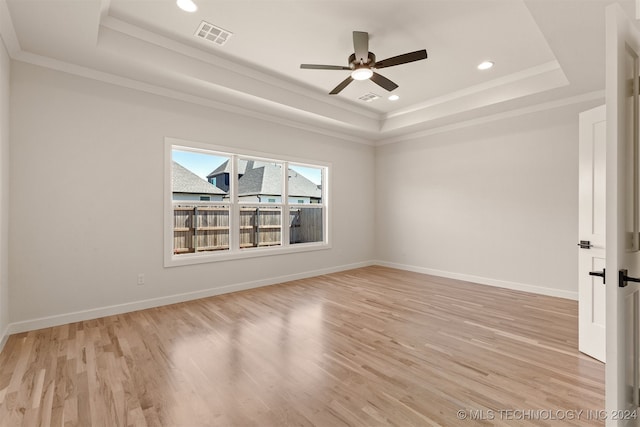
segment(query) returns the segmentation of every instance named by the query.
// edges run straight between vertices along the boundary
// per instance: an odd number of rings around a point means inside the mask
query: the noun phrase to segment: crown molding
[[[541,103],[530,106],[495,114],[487,115],[475,119],[467,120],[448,125],[401,135],[391,138],[378,140],[375,145],[380,146],[404,142],[433,135],[484,124],[497,121],[535,113],[564,107],[579,104],[599,101],[605,103],[605,90],[598,90],[575,96],[568,97],[557,100]]]
[[[382,114],[349,103],[337,98],[329,97],[314,90],[301,87],[299,83],[290,82],[283,78],[225,58],[212,52],[208,52],[188,45],[142,28],[108,15],[101,20],[101,26],[166,49],[181,55],[187,56],[225,70],[237,75],[241,75],[298,95],[344,110],[361,115],[379,122],[382,118]]]
[[[0,0],[0,37],[2,40],[10,57],[13,58],[21,51],[21,48],[11,18],[6,0]]]
[[[428,101],[404,110],[398,111],[388,115],[383,122],[382,133],[390,132],[448,116],[453,116],[460,113],[515,99],[566,86],[570,83],[556,60],[480,84],[469,87]]]
[[[171,39],[109,16],[110,0],[101,0],[96,39],[97,48],[116,60],[111,71],[101,71],[99,67],[85,66],[28,52],[21,49],[9,12],[6,0],[0,0],[0,35],[12,59],[78,76],[283,125],[360,144],[373,146],[391,144],[543,110],[603,98],[602,91],[594,92],[539,104],[506,112],[483,116],[448,125],[424,129],[439,119],[452,118],[465,112],[482,115],[482,108],[567,85],[568,81],[559,63],[553,61],[420,103],[411,107],[384,114],[377,113],[325,95],[277,76]],[[137,67],[125,67],[129,58],[134,58]],[[178,64],[176,69],[170,68],[174,64]]]
[[[299,129],[364,145],[374,145],[372,138],[364,138],[327,127],[318,126],[308,121],[294,120],[281,116],[270,114],[266,111],[274,111],[267,106],[263,106],[262,111],[245,106],[235,105],[189,94],[183,92],[125,77],[62,61],[28,52],[20,51],[13,59],[22,62],[94,80],[160,96],[228,112],[283,125],[289,127]]]

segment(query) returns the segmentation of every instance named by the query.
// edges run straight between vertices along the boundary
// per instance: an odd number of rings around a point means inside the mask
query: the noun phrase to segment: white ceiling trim
[[[601,90],[509,111],[481,117],[431,129],[404,134],[389,138],[376,140],[372,137],[360,137],[337,131],[256,111],[222,102],[187,94],[182,92],[97,70],[72,64],[24,51],[20,51],[11,59],[98,81],[198,105],[266,121],[347,141],[370,146],[380,146],[404,142],[424,137],[533,113],[580,103],[597,102],[604,103],[605,91]]]
[[[111,3],[111,0],[101,0],[100,3],[100,22],[102,22],[108,15]]]
[[[430,103],[421,109],[399,115],[393,115],[384,121],[381,129],[383,133],[406,128],[428,122],[442,117],[451,116],[495,104],[565,86],[569,83],[563,71],[557,61],[552,61],[546,64],[536,67],[460,91],[456,92],[450,96],[440,97],[436,102]]]
[[[177,100],[266,121],[286,126],[365,145],[374,145],[373,138],[365,138],[299,121],[293,120],[267,113],[262,111],[252,110],[242,106],[235,106],[231,104],[197,96],[178,91],[105,72],[65,62],[24,51],[21,51],[11,59],[51,69],[86,78]]]
[[[485,92],[491,89],[494,89],[504,85],[526,81],[531,78],[559,71],[562,72],[561,65],[555,60],[505,76],[449,93],[443,96],[434,98],[422,103],[414,105],[406,109],[395,111],[385,115],[383,118],[388,119],[422,110],[436,105],[443,104],[462,98],[475,95],[480,92]],[[567,85],[569,83],[563,72],[562,75]]]
[[[448,125],[408,134],[404,134],[396,137],[380,140],[376,142],[376,146],[388,145],[412,140],[428,136],[479,125],[496,121],[525,115],[582,103],[605,103],[605,90],[599,90],[584,94],[538,104],[505,112],[485,116]]]
[[[237,75],[242,75],[305,97],[314,99],[324,104],[329,104],[342,110],[347,110],[364,116],[371,119],[380,120],[382,115],[334,97],[329,97],[325,94],[319,94],[316,90],[302,88],[299,83],[289,82],[279,77],[231,61],[220,56],[184,44],[174,40],[130,24],[111,16],[106,16],[102,21],[102,26],[172,51],[179,54],[199,60]]]
[[[508,106],[508,101],[566,86],[570,83],[558,61],[553,61],[423,102],[408,108],[385,114],[376,113],[356,103],[321,93],[316,89],[270,71],[244,63],[239,64],[223,57],[109,16],[110,0],[101,0],[90,20],[97,49],[74,51],[67,56],[56,59],[21,50],[6,0],[0,0],[0,35],[12,59],[21,61],[116,85],[254,118],[366,145],[384,145],[546,109],[579,102],[584,96],[587,102],[600,91],[547,102],[516,110],[482,117],[484,107],[503,103]],[[457,118],[462,122],[441,126]],[[469,116],[478,118],[466,120]]]
[[[4,43],[9,55],[12,57],[22,50],[21,49],[10,14],[7,4],[5,0],[0,0],[0,37]]]
[[[314,117],[320,122],[333,124],[339,128],[372,134],[377,133],[381,126],[378,114],[374,117],[362,115],[358,112],[343,109],[340,105],[333,105],[307,97],[276,84],[272,84],[219,66],[208,57],[206,61],[190,55],[185,55],[165,47],[102,25],[98,46],[101,51],[109,54],[114,64],[121,60],[117,73],[126,77],[143,80],[147,73],[149,80],[155,79],[154,84],[165,86],[215,100],[224,99],[233,104],[246,105],[249,110],[255,108],[254,104],[268,104],[270,109],[280,114]]]

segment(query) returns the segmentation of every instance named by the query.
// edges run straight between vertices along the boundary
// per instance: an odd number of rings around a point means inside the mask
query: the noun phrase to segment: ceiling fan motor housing
[[[363,64],[360,60],[355,58],[355,53],[351,54],[348,59],[349,65],[351,69],[362,68],[374,68],[375,64],[375,58],[376,60],[375,54],[371,53],[373,52],[368,52],[368,57],[367,62]]]

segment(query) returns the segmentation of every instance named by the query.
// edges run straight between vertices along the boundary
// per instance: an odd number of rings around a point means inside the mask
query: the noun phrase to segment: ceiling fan
[[[380,86],[389,91],[396,89],[398,85],[372,70],[413,62],[427,58],[427,53],[425,49],[400,55],[389,58],[376,62],[376,56],[371,52],[369,52],[369,35],[367,32],[353,31],[353,37],[354,53],[349,56],[348,60],[349,66],[322,65],[312,64],[301,64],[300,68],[305,69],[328,70],[348,70],[352,71],[350,76],[333,89],[329,94],[334,95],[339,93],[354,80],[364,80],[369,79]]]

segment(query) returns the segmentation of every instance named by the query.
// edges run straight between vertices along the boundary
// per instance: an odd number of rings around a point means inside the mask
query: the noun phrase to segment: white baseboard
[[[409,271],[436,276],[510,289],[574,300],[578,300],[578,293],[576,292],[543,287],[476,276],[383,261],[369,261],[333,267],[294,274],[275,277],[186,293],[177,294],[127,303],[32,319],[9,324],[0,338],[0,351],[4,346],[10,334],[18,333],[103,317],[204,298],[222,294],[266,286],[358,268],[377,265]]]
[[[383,261],[374,261],[372,264],[393,268],[436,276],[459,280],[514,290],[568,299],[574,300],[578,300],[578,292],[563,290],[532,285],[489,278],[478,276],[450,272],[428,268],[414,266]]]
[[[151,308],[209,297],[222,294],[266,286],[291,281],[374,265],[374,262],[363,262],[298,273],[220,287],[138,301],[63,314],[50,316],[17,322],[9,324],[1,341],[3,345],[9,335],[34,330],[113,315]]]

